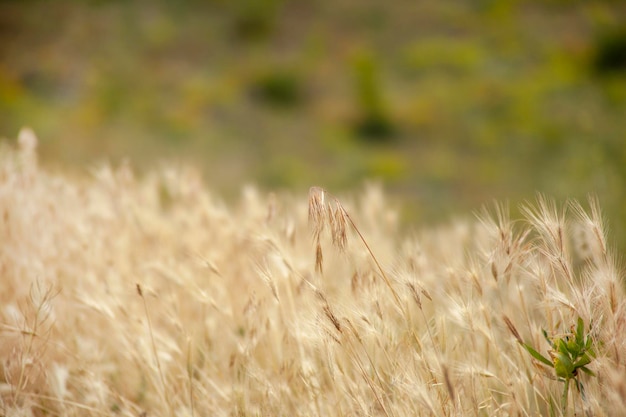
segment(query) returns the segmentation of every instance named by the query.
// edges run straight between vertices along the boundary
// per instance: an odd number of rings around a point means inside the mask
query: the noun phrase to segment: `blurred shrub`
[[[287,69],[275,69],[275,70],[264,73],[254,81],[251,89],[252,97],[261,102],[277,108],[290,108],[299,105],[304,99],[304,95],[302,83],[300,75],[295,71]]]
[[[626,28],[621,28],[608,31],[598,36],[593,45],[592,58],[591,64],[594,72],[600,75],[621,73],[626,75]]]
[[[273,31],[276,23],[276,16],[282,3],[282,0],[244,0],[231,3],[234,8],[233,31],[236,38],[246,41],[255,41],[264,39]]]
[[[392,138],[395,132],[395,128],[392,121],[386,104],[383,97],[383,89],[380,81],[378,64],[372,56],[368,53],[363,52],[357,55],[353,65],[353,74],[355,87],[356,103],[358,113],[353,127],[356,135],[360,138],[366,140],[380,142],[387,141]]]
[[[370,141],[382,142],[390,140],[395,132],[394,126],[390,120],[386,115],[374,113],[364,114],[362,118],[358,120],[355,126],[355,132],[359,138]]]

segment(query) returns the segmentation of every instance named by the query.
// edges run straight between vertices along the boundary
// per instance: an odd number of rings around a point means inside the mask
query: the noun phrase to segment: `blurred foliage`
[[[233,32],[235,36],[242,40],[253,41],[261,40],[270,35],[273,30],[276,23],[277,13],[281,2],[278,0],[243,0],[230,3],[234,6],[235,15],[233,21]]]
[[[281,108],[291,108],[300,104],[304,99],[304,94],[299,76],[293,71],[276,68],[276,69],[261,75],[257,79],[253,81],[251,89],[252,96],[262,102],[274,107]]]
[[[354,72],[356,96],[356,103],[359,114],[355,123],[354,129],[357,136],[367,140],[378,141],[384,141],[389,139],[393,134],[394,128],[389,116],[387,108],[383,98],[383,88],[380,83],[378,71],[378,63],[371,55],[364,52],[356,57],[354,64]]]
[[[593,59],[592,64],[595,71],[601,74],[606,73],[613,73],[622,74],[626,72],[626,30],[623,26],[606,32],[599,36],[595,43],[593,53]]]
[[[301,190],[315,183],[337,191],[354,187],[370,177],[382,180],[390,194],[401,198],[411,221],[429,221],[475,209],[494,198],[516,201],[532,198],[537,190],[559,198],[584,198],[589,192],[598,195],[616,237],[626,244],[626,67],[624,61],[626,2],[593,0],[582,2],[526,0],[511,1],[423,2],[400,0],[387,5],[373,0],[306,1],[300,0],[122,1],[34,0],[0,2],[0,135],[13,139],[24,124],[33,127],[40,137],[43,162],[79,168],[103,157],[117,162],[127,155],[140,170],[160,159],[188,160],[203,167],[209,184],[228,198],[237,194],[243,182]]]

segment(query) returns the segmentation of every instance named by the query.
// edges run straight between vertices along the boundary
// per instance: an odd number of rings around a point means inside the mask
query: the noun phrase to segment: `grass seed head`
[[[314,240],[319,241],[320,236],[324,229],[325,221],[324,219],[326,211],[326,205],[325,190],[319,187],[311,187],[309,191],[309,196],[308,213],[309,223],[312,229]]]

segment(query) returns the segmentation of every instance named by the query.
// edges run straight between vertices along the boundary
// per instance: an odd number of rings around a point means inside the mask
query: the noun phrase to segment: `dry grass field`
[[[321,188],[312,188],[309,195],[264,195],[246,188],[238,204],[226,205],[204,186],[199,173],[186,167],[164,167],[138,178],[127,164],[116,168],[102,166],[81,177],[38,167],[34,134],[23,129],[15,147],[5,145],[0,152],[0,416],[545,416],[624,416],[626,401],[626,309],[622,272],[611,251],[599,206],[592,198],[585,210],[576,202],[557,203],[542,197],[524,207],[525,219],[511,221],[506,205],[493,206],[477,216],[410,233],[403,231],[380,191],[373,187],[353,197],[336,198]]]

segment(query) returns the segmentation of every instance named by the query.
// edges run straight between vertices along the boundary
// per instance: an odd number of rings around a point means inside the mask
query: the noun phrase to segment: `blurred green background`
[[[0,137],[15,138],[21,126],[32,126],[40,140],[41,159],[47,164],[81,169],[105,158],[116,163],[127,155],[139,170],[155,165],[155,160],[191,161],[204,170],[208,184],[228,199],[237,195],[245,182],[267,189],[285,189],[304,194],[312,184],[339,192],[361,186],[366,179],[379,179],[393,199],[402,202],[404,218],[418,225],[448,218],[455,213],[467,213],[494,199],[508,200],[514,205],[541,192],[560,199],[597,194],[620,246],[626,242],[626,1],[506,0],[429,1],[323,0],[209,0],[201,1],[7,0],[0,2]]]

